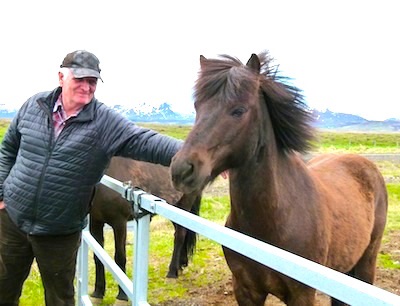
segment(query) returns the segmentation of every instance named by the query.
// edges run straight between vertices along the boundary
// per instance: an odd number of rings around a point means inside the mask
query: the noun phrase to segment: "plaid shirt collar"
[[[62,100],[62,94],[60,94],[53,108],[53,117],[55,136],[58,137],[65,125],[67,120],[72,117],[76,117],[82,109],[80,109],[76,112],[67,117],[67,115],[63,107]]]
[[[60,94],[57,100],[54,105],[53,110],[53,114],[54,116],[57,112],[60,113],[61,117],[64,122],[70,118],[72,117],[76,117],[80,112],[82,109],[82,108],[77,111],[69,116],[66,115],[62,102],[62,94]]]

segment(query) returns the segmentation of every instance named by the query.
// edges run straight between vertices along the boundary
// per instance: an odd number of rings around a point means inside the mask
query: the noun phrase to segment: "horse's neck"
[[[308,179],[308,174],[302,161],[296,156],[287,156],[269,155],[257,163],[253,161],[231,171],[230,172],[230,187],[232,210],[237,212],[235,213],[250,215],[253,210],[256,218],[259,213],[270,215],[274,213],[278,210],[283,210],[290,203],[292,198],[296,196],[296,187],[304,181]],[[260,203],[256,210],[252,203]]]
[[[227,221],[227,226],[250,235],[256,238],[278,245],[281,238],[281,234],[287,230],[285,228],[288,223],[291,216],[300,214],[297,210],[303,209],[298,201],[297,196],[299,192],[304,193],[304,190],[297,190],[304,181],[302,177],[303,170],[299,161],[295,161],[288,157],[280,157],[275,160],[273,159],[258,165],[253,165],[249,164],[244,167],[230,171],[230,189],[231,207],[230,214]]]

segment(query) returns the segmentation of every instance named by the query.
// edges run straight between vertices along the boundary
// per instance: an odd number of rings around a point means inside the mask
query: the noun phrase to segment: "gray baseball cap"
[[[97,57],[93,54],[87,51],[83,50],[77,50],[66,55],[60,67],[65,67],[70,68],[75,78],[95,77],[103,81],[100,75],[101,70],[99,66],[99,61]]]

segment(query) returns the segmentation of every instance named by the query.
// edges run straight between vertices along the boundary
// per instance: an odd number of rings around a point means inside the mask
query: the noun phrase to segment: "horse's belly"
[[[373,229],[373,215],[366,215],[365,218],[357,218],[352,222],[347,222],[335,223],[333,229],[330,234],[331,235],[327,261],[326,265],[340,272],[349,272],[360,259],[371,242],[371,237]]]

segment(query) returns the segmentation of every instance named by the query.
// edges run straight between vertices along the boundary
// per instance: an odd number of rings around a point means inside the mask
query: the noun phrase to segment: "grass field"
[[[149,279],[149,304],[154,305],[159,305],[165,302],[184,297],[188,295],[191,288],[211,287],[216,283],[229,277],[230,272],[226,265],[222,252],[221,246],[214,242],[200,236],[195,255],[193,260],[185,270],[178,280],[169,280],[165,278],[171,256],[173,241],[173,228],[171,222],[159,216],[154,216],[151,225],[151,233]],[[352,133],[342,133],[322,132],[318,134],[314,152],[321,152],[390,153],[400,153],[400,134]],[[386,229],[384,241],[388,241],[392,233],[400,231],[400,184],[397,179],[400,173],[400,164],[382,161],[377,164],[384,176],[396,179],[387,185],[390,198],[388,221]],[[204,196],[202,203],[200,215],[205,218],[220,224],[224,224],[229,208],[229,198],[227,194],[222,194],[218,196]],[[21,306],[39,306],[44,305],[43,298],[43,291],[37,266],[33,265],[30,276],[25,283],[20,303]],[[190,126],[143,124],[145,126],[180,139],[184,139],[190,130]],[[113,305],[117,292],[117,286],[110,273],[107,272],[107,294],[101,305]],[[382,253],[379,258],[379,264],[381,268],[400,271],[400,262],[390,254]],[[131,278],[132,272],[133,246],[128,243],[127,249],[128,255],[127,273]],[[106,235],[106,243],[105,248],[113,257],[113,238],[112,231],[108,231]],[[90,259],[90,283],[89,288],[93,288],[94,280],[94,264]],[[1,140],[8,125],[0,120],[0,138]],[[133,240],[130,232],[128,242]]]

